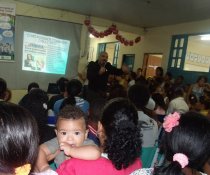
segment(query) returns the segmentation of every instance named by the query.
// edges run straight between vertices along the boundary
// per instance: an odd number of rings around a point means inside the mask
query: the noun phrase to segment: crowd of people
[[[135,175],[189,175],[210,174],[210,86],[205,76],[198,77],[196,83],[191,85],[184,84],[184,78],[181,74],[174,79],[170,72],[164,73],[163,68],[157,66],[155,76],[147,78],[143,76],[142,69],[138,68],[136,72],[131,72],[126,64],[119,69],[111,65],[108,61],[108,56],[107,52],[101,52],[97,60],[89,63],[87,67],[87,75],[88,85],[84,88],[82,82],[77,79],[69,80],[62,76],[57,82],[60,93],[49,98],[48,94],[35,82],[28,84],[28,93],[20,100],[19,104],[8,103],[8,89],[6,81],[0,77],[0,128],[1,132],[0,139],[0,174],[25,175],[32,174],[57,175]],[[159,162],[158,157],[152,159],[155,163],[145,166],[143,155],[145,149],[156,147],[163,160]],[[54,126],[48,125],[48,118],[49,110],[53,112],[56,121]]]

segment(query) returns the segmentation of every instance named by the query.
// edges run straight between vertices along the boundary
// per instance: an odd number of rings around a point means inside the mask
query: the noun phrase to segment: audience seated
[[[149,101],[150,95],[148,88],[146,86],[138,84],[135,84],[129,88],[128,95],[128,97],[131,101],[137,108],[138,112],[138,121],[141,126],[142,134],[143,135],[142,140],[143,141],[142,146],[145,147],[153,147],[155,144],[158,138],[158,126],[156,121],[144,113],[143,110]]]
[[[164,99],[163,95],[159,93],[154,93],[153,95],[152,93],[152,98],[155,102],[156,104],[155,111],[154,111],[157,116],[159,122],[163,123],[164,118],[166,114],[167,107],[165,102]]]
[[[194,94],[199,102],[199,98],[204,95],[204,92],[205,86],[207,82],[207,77],[205,76],[199,76],[195,84],[192,84],[189,89],[187,95],[187,100],[189,99],[189,95],[192,94]]]
[[[60,94],[56,95],[53,95],[50,99],[48,103],[48,109],[52,109],[52,111],[55,103],[55,102],[59,100],[64,98],[64,96],[65,86],[68,81],[68,79],[64,77],[62,77],[58,79],[56,83],[60,91]]]
[[[29,92],[34,89],[39,88],[39,84],[35,82],[33,82],[29,84],[27,89],[28,91],[28,93],[24,96],[23,97],[19,102],[18,104],[21,105],[25,103],[25,99],[27,98]]]
[[[89,113],[89,102],[88,102],[79,96],[82,90],[82,84],[79,80],[75,79],[71,79],[66,85],[65,92],[65,98],[59,100],[55,102],[53,110],[55,113],[56,116],[62,108],[66,105],[70,104],[71,105],[75,105],[79,107],[80,107],[80,109],[88,115]]]
[[[167,113],[167,114],[175,112],[180,112],[178,113],[182,114],[186,112],[189,111],[189,107],[185,100],[183,96],[183,89],[171,89],[171,97],[168,99],[171,99],[168,106]]]
[[[30,91],[26,97],[24,99],[21,104],[24,108],[28,109],[35,118],[37,122],[39,131],[40,140],[40,144],[49,140],[55,137],[56,136],[54,130],[54,128],[47,125],[47,110],[48,96],[46,92],[38,88],[36,89],[30,90]]]
[[[128,175],[138,169],[142,168],[141,162],[139,158],[139,153],[141,149],[141,135],[140,131],[138,127],[138,115],[135,107],[126,99],[120,98],[110,100],[103,109],[98,131],[99,136],[101,145],[102,152],[103,152],[100,158],[96,160],[85,160],[77,159],[73,158],[68,160],[61,164],[57,171],[59,175],[99,175]]]

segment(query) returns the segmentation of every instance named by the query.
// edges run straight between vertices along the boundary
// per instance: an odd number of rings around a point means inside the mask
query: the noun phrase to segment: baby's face
[[[77,147],[83,145],[84,140],[87,138],[88,131],[86,128],[86,126],[84,118],[79,118],[81,119],[72,120],[74,119],[59,119],[59,120],[57,124],[57,128],[56,132],[59,144],[63,143],[67,143],[71,146],[73,147]]]

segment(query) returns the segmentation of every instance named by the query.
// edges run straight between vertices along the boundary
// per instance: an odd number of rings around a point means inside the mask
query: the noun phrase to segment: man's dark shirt
[[[98,64],[98,60],[94,62],[92,61],[88,64],[87,73],[87,77],[89,81],[88,88],[97,92],[100,91],[105,91],[107,87],[108,77],[111,74],[118,75],[122,75],[123,73],[123,71],[114,67],[108,62],[107,62],[105,66],[106,70],[106,72],[101,75],[99,75],[100,65]]]

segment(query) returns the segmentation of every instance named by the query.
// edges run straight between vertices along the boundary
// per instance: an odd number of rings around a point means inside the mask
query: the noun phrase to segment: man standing
[[[117,69],[117,68],[112,66],[108,61],[108,56],[107,52],[102,52],[99,54],[99,58],[95,62],[91,61],[88,65],[87,72],[87,77],[89,81],[88,88],[87,100],[91,103],[91,101],[97,98],[104,98],[106,97],[106,93],[107,87],[108,77],[110,74],[117,75],[121,75],[124,73],[128,73],[129,69],[128,69],[127,65],[123,65],[121,69]]]

